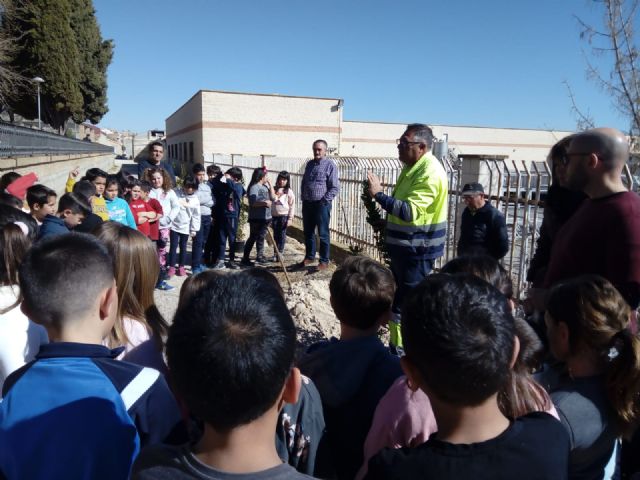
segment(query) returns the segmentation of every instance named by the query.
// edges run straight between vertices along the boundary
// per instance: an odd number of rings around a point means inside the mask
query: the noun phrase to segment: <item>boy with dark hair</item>
[[[56,215],[47,215],[44,219],[39,231],[38,239],[41,239],[48,236],[68,233],[83,221],[91,212],[91,207],[86,197],[73,192],[64,194],[60,199],[58,203],[58,210]]]
[[[114,360],[123,348],[110,350],[100,344],[116,322],[118,299],[112,261],[105,247],[91,235],[73,233],[50,238],[33,246],[24,259],[19,271],[22,311],[31,319],[46,328],[52,343],[42,346],[35,360],[10,375],[4,383],[3,400],[0,404],[0,477],[34,479],[65,478],[128,478],[131,465],[142,445],[162,442],[176,429],[177,434],[182,425],[177,405],[162,376],[155,370]]]
[[[338,479],[353,479],[363,461],[363,445],[372,421],[376,406],[391,385],[402,373],[398,357],[390,353],[377,336],[380,326],[389,320],[395,291],[393,275],[389,269],[372,259],[361,256],[348,257],[332,276],[329,287],[331,305],[340,323],[340,339],[319,342],[309,347],[299,364],[302,373],[310,377],[316,385],[322,398],[326,429],[326,439],[333,465],[318,463],[316,471],[321,477],[335,473]],[[327,456],[318,455],[318,462],[327,461]]]
[[[96,192],[91,203],[92,212],[99,216],[104,221],[110,221],[105,199],[104,194],[106,188],[107,172],[99,168],[91,168],[86,171],[85,177],[80,178],[80,181],[87,180],[96,186]],[[70,171],[65,187],[65,191],[68,193],[72,192],[75,184],[80,174],[79,167],[77,167]]]
[[[73,189],[73,193],[81,195],[87,199],[90,204],[92,204],[96,195],[96,186],[91,182],[87,180],[82,180],[74,184]],[[102,217],[92,212],[82,221],[83,222],[74,228],[74,232],[91,233],[99,225],[103,223]]]
[[[192,172],[198,184],[196,193],[200,204],[200,228],[193,239],[192,248],[192,273],[197,274],[206,269],[203,260],[204,246],[210,232],[212,216],[212,210],[214,203],[211,187],[207,181],[204,165],[197,163],[193,165]]]
[[[195,445],[178,448],[156,447],[143,452],[136,462],[133,479],[171,478],[176,479],[218,479],[222,478],[247,479],[294,479],[311,478],[297,472],[279,458],[274,441],[274,433],[279,412],[284,404],[296,402],[300,388],[300,372],[293,366],[296,340],[295,326],[283,298],[273,284],[244,273],[214,276],[205,287],[178,309],[167,340],[167,356],[175,387],[193,415],[204,422],[204,435]]]
[[[57,195],[55,191],[44,185],[38,184],[28,188],[26,192],[26,199],[32,216],[40,226],[47,215],[53,215],[56,211],[56,205]]]
[[[214,269],[225,269],[225,251],[228,240],[229,248],[229,267],[233,269],[239,268],[235,261],[235,250],[234,250],[242,199],[246,192],[242,183],[243,179],[242,169],[236,167],[232,167],[225,172],[224,176],[215,181],[213,190],[215,197],[215,206],[216,228],[218,235],[218,251],[214,253]]]
[[[508,304],[497,289],[471,274],[448,275],[436,274],[428,277],[407,296],[402,313],[402,332],[406,354],[401,360],[410,388],[423,390],[429,397],[439,430],[425,443],[415,448],[385,449],[370,460],[367,478],[376,479],[453,478],[461,480],[503,479],[536,480],[566,479],[568,475],[569,439],[561,423],[546,413],[536,412],[512,420],[502,414],[498,405],[498,392],[508,381],[519,350],[514,321]]]
[[[208,266],[212,266],[216,263],[212,261],[212,255],[218,255],[218,238],[219,234],[217,230],[219,223],[215,208],[216,200],[219,196],[218,191],[223,184],[222,184],[220,180],[223,175],[221,168],[217,165],[211,164],[206,169],[208,180],[208,184],[211,190],[214,205],[211,209],[211,224],[208,237],[205,239],[204,258],[204,264]]]

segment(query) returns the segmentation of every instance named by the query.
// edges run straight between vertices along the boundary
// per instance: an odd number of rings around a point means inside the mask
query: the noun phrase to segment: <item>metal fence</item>
[[[516,295],[520,296],[526,285],[526,272],[535,247],[543,217],[543,205],[551,175],[548,165],[544,162],[527,162],[511,160],[488,160],[483,160],[487,178],[486,182],[488,201],[505,215],[510,239],[510,248],[502,263],[512,276]],[[341,186],[339,195],[334,203],[330,223],[332,238],[346,245],[359,247],[364,253],[380,260],[380,255],[375,245],[372,227],[366,221],[365,209],[360,196],[363,191],[363,184],[369,170],[379,176],[386,193],[390,194],[402,168],[400,160],[389,158],[340,157],[333,159],[337,164]],[[301,220],[300,182],[308,159],[300,158],[225,156],[216,155],[215,162],[224,170],[232,166],[240,167],[247,185],[255,168],[266,166],[274,181],[278,171],[286,170],[290,173],[292,189],[296,194],[296,219]],[[444,159],[443,163],[449,182],[448,225],[444,256],[436,262],[436,269],[456,256],[456,248],[462,212],[465,206],[461,198],[463,163],[456,159]],[[623,180],[629,188],[633,188],[633,179],[627,167]]]
[[[96,143],[78,140],[55,134],[0,122],[0,157],[20,157],[38,155],[51,155],[85,153],[113,153],[113,147]]]

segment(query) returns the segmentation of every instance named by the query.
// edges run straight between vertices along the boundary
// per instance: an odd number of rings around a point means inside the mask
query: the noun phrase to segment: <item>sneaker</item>
[[[219,260],[212,268],[215,270],[222,270],[226,268],[223,260]]]
[[[244,258],[240,261],[240,266],[249,267],[253,267],[254,265],[255,264],[248,259]]]
[[[306,269],[309,266],[315,261],[312,259],[305,258],[304,260],[291,266],[290,270],[294,271]]]
[[[318,271],[326,271],[328,268],[328,263],[326,262],[320,262],[318,266]]]
[[[177,274],[177,276],[186,276],[187,274],[184,266],[179,266]]]
[[[167,271],[167,278],[171,278],[171,277],[175,276],[176,272],[176,271],[175,267],[171,266],[173,267],[169,267]]]
[[[276,263],[278,262],[278,258],[277,255],[273,255],[270,260],[272,263]]]
[[[169,291],[175,289],[175,287],[170,285],[165,281],[163,281],[159,283],[155,288],[162,291]]]
[[[191,269],[192,275],[196,275],[204,271],[201,267],[202,266],[195,266],[197,267],[192,267],[192,271]]]
[[[235,261],[230,261],[228,264],[228,268],[233,270],[237,270],[241,268],[240,267]]]
[[[263,265],[265,265],[269,263],[269,262],[264,256],[260,256],[256,258],[256,263]]]

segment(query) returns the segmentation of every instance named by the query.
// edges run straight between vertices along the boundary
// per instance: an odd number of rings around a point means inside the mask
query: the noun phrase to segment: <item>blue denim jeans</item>
[[[272,226],[274,239],[275,243],[274,250],[274,256],[276,247],[280,253],[283,253],[286,242],[286,229],[288,225],[288,216],[274,216],[272,219]]]
[[[189,234],[183,234],[170,230],[170,246],[168,262],[168,267],[175,267],[178,247],[180,248],[178,259],[178,266],[184,266],[185,262],[186,253],[187,247],[187,243],[189,238]]]
[[[317,229],[320,242],[319,249],[320,263],[329,263],[330,243],[329,225],[331,210],[331,203],[323,201],[303,201],[302,209],[304,237],[305,241],[305,259],[315,260],[316,252],[315,230]]]
[[[211,226],[211,215],[201,215],[201,223],[200,230],[196,234],[193,241],[192,250],[192,268],[196,268],[202,263],[204,244],[208,238]]]
[[[243,258],[249,261],[250,254],[255,243],[256,249],[256,259],[260,259],[264,258],[264,247],[266,235],[272,219],[268,220],[249,220],[250,234],[248,239],[245,245]]]

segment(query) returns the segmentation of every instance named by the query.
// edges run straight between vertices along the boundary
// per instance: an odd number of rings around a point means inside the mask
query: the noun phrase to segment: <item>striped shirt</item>
[[[319,160],[310,160],[306,165],[301,186],[301,199],[304,201],[318,201],[323,200],[330,202],[335,198],[339,191],[339,183],[337,167],[333,161],[326,157],[324,157]]]

